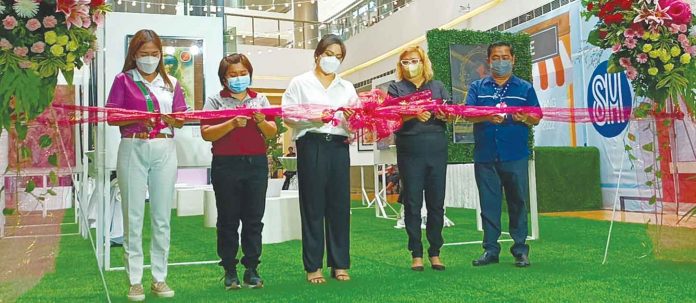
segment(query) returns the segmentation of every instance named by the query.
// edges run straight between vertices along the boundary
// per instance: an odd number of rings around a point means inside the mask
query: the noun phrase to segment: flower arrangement
[[[0,126],[9,129],[11,124],[21,120],[25,121],[33,119],[43,112],[52,101],[59,71],[64,75],[68,83],[72,83],[73,70],[91,61],[95,53],[96,27],[103,23],[105,13],[110,11],[110,6],[102,0],[0,0],[0,76]]]
[[[588,42],[603,49],[612,49],[612,54],[609,60],[609,72],[625,72],[632,83],[637,96],[646,97],[656,103],[658,110],[663,108],[665,101],[669,98],[675,99],[683,97],[692,113],[696,111],[696,57],[696,39],[693,35],[696,23],[690,5],[684,0],[582,0],[585,10],[582,14],[588,21],[592,16],[599,19],[596,25],[589,35]]]

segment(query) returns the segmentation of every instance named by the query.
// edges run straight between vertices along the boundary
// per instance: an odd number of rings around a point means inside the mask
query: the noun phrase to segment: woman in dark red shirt
[[[263,287],[263,282],[257,271],[262,248],[262,220],[265,209],[266,192],[268,183],[268,166],[265,139],[274,136],[277,131],[275,124],[267,121],[262,113],[258,112],[251,116],[237,116],[230,119],[221,119],[201,121],[201,133],[204,140],[212,142],[211,180],[215,192],[218,215],[217,222],[217,251],[225,272],[224,284],[226,289],[240,289],[241,285],[236,269],[239,244],[238,227],[242,222],[241,243],[244,255],[240,262],[246,267],[243,279],[244,285],[253,288]],[[249,89],[253,72],[253,68],[247,57],[242,54],[232,54],[222,59],[219,66],[218,74],[223,90],[207,99],[204,106],[204,110],[212,110],[236,108],[261,108],[270,106],[268,99],[263,95]]]

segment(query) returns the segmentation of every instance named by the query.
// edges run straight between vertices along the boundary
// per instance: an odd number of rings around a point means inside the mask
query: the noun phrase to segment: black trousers
[[[442,232],[444,221],[444,205],[446,181],[447,155],[447,139],[444,133],[423,133],[415,135],[400,135],[396,137],[397,157],[398,168],[403,185],[401,193],[401,197],[405,210],[405,215],[404,219],[408,236],[408,248],[411,252],[413,257],[423,257],[423,246],[421,240],[421,211],[424,193],[427,212],[426,236],[430,246],[428,252],[430,257],[439,256],[441,247],[444,243]]]
[[[350,265],[349,249],[350,245],[350,184],[349,171],[350,161],[348,145],[345,141],[347,137],[322,134],[308,133],[297,140],[298,167],[297,168],[302,229],[303,259],[305,272],[313,272],[323,267],[324,245],[326,245],[328,266],[337,269],[348,269]]]
[[[296,172],[294,171],[288,171],[284,172],[284,174],[285,178],[284,183],[282,187],[282,190],[288,190],[292,179],[296,174]]]
[[[241,262],[246,268],[256,268],[260,262],[260,258],[262,250],[262,233],[263,225],[262,220],[265,210],[266,193],[268,182],[268,164],[266,155],[256,156],[214,156],[211,167],[211,179],[216,198],[217,214],[217,251],[221,260],[220,265],[227,270],[234,268],[239,262],[237,255],[240,243],[238,229],[242,222],[241,241],[242,250],[244,255]]]

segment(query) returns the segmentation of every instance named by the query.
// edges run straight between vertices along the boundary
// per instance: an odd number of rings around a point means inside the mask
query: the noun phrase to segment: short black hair
[[[315,59],[322,55],[330,45],[337,44],[341,47],[342,55],[341,62],[346,56],[346,48],[344,43],[340,37],[334,34],[328,34],[324,35],[317,45],[316,50],[315,48],[314,55]]]
[[[488,46],[487,53],[487,57],[490,58],[491,54],[495,48],[502,47],[508,47],[512,56],[514,56],[514,49],[510,43],[503,41],[498,41],[493,43],[492,43]]]

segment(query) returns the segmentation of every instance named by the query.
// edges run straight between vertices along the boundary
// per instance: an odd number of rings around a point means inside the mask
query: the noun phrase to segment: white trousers
[[[174,195],[174,186],[177,176],[177,161],[175,144],[173,139],[141,139],[123,138],[119,146],[117,162],[117,172],[124,218],[124,233],[125,267],[131,284],[142,284],[143,267],[142,231],[143,227],[146,193],[149,188],[150,213],[152,234],[150,250],[152,275],[155,282],[164,282],[167,275],[167,262],[170,244],[170,225],[172,202]]]

